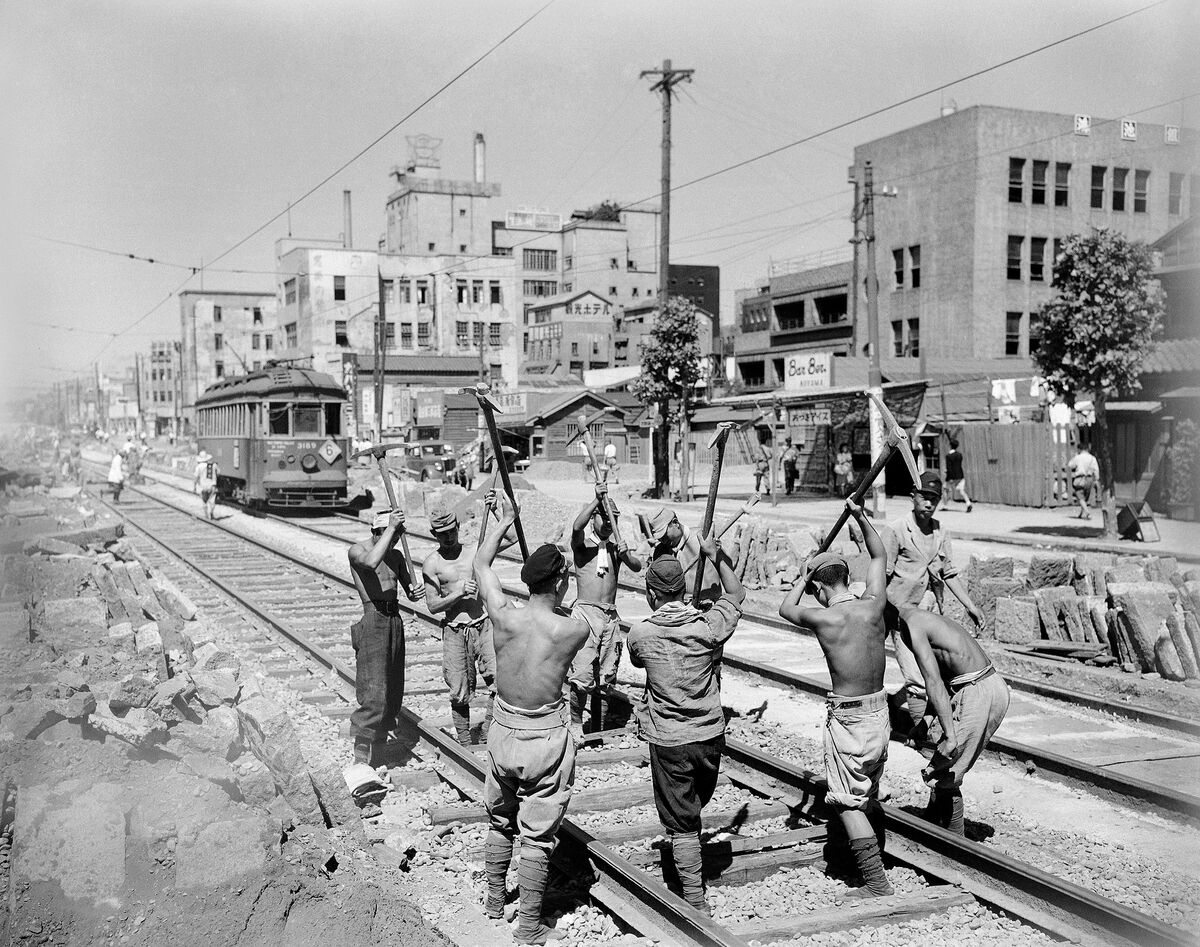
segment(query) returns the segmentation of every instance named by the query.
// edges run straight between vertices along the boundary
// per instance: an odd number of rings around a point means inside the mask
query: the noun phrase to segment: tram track
[[[317,634],[318,627],[343,626],[336,616],[356,613],[359,605],[348,578],[248,537],[224,524],[205,521],[160,497],[135,489],[147,501],[113,507],[133,525],[279,634],[324,671],[311,684],[327,679],[344,700],[353,682],[353,668],[331,633]],[[897,917],[934,913],[961,902],[963,891],[988,906],[1013,913],[1031,925],[1061,938],[1086,943],[1182,944],[1187,940],[1184,933],[1036,868],[949,833],[890,806],[885,808],[889,833],[902,843],[888,855],[923,876],[943,883],[900,895],[894,905]],[[667,892],[658,879],[578,823],[574,806],[563,830],[564,848],[588,861],[597,875],[592,897],[639,930],[695,944],[744,944],[749,937],[777,939],[788,936],[784,922],[738,929],[713,922]],[[730,782],[746,795],[742,810],[783,814],[794,824],[817,813],[824,786],[816,774],[774,758],[734,739],[729,741]],[[789,830],[792,835],[763,842],[733,840],[730,862],[758,858],[751,872],[785,868],[793,854],[798,865],[814,863],[812,846],[823,838],[819,824]],[[425,745],[461,776],[463,793],[477,792],[484,776],[478,750],[462,748],[433,723],[405,708],[404,721]],[[279,616],[285,604],[294,616],[321,616],[320,625],[306,626],[307,618]],[[424,610],[401,602],[408,613],[424,621],[430,618]],[[588,740],[604,745],[612,735],[594,734]],[[851,906],[878,911],[884,906],[857,902]],[[580,767],[589,766],[587,750],[580,752]]]

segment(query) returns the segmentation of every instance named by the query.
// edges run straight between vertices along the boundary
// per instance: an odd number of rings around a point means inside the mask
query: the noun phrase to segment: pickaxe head
[[[583,437],[593,423],[606,414],[612,411],[612,407],[603,407],[589,418],[581,413],[577,430],[567,441],[565,446],[568,446],[576,440]]]
[[[900,453],[913,481],[914,487],[920,487],[920,475],[914,454],[907,434],[881,399],[872,392],[868,392],[868,396],[877,406],[884,421],[886,439],[889,444]]]
[[[382,459],[387,452],[409,446],[407,442],[394,442],[396,443],[378,444],[358,451],[351,454],[353,460],[361,456],[370,455],[378,459]]]
[[[475,396],[481,404],[487,404],[496,413],[504,413],[499,404],[492,398],[490,386],[481,382],[473,386],[460,388],[460,394],[471,394]]]
[[[707,445],[709,450],[728,437],[729,433],[739,426],[734,422],[720,422],[714,434]]]
[[[757,504],[761,499],[761,494],[757,493],[753,493],[749,498],[743,508],[743,511],[747,512]]]

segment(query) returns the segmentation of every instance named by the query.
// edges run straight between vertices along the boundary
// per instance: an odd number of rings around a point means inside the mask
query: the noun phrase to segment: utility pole
[[[868,336],[871,355],[868,379],[868,393],[873,396],[869,404],[870,448],[872,458],[878,457],[882,451],[885,437],[882,416],[874,399],[882,400],[882,382],[878,312],[878,283],[876,263],[873,169],[870,161],[865,163],[863,189],[863,209],[865,220],[866,264],[866,284]],[[872,516],[881,517],[885,516],[886,493],[886,468],[876,479],[872,487]]]
[[[660,245],[659,262],[659,312],[666,314],[669,296],[670,222],[671,117],[673,88],[680,83],[691,81],[694,69],[674,69],[669,59],[664,59],[661,69],[642,70],[640,78],[655,77],[651,90],[662,94],[662,113]],[[683,391],[680,408],[681,421],[680,432],[680,496],[683,501],[690,500],[689,451],[689,431],[687,407],[688,392]],[[660,406],[660,417],[662,421],[662,441],[657,446],[665,460],[669,464],[668,446],[669,432],[667,422],[670,406]]]
[[[107,428],[101,402],[100,371],[98,362],[94,362],[94,377],[96,405],[96,424],[98,430],[106,430]]]
[[[140,353],[135,352],[135,392],[137,415],[137,419],[135,425],[139,433],[144,430],[141,375],[142,366]]]
[[[384,285],[381,270],[377,269],[378,283],[378,300],[374,338],[375,348],[373,395],[375,404],[375,444],[381,443],[383,438],[383,400],[385,373],[384,366],[386,339],[385,335],[386,319],[386,311]]]

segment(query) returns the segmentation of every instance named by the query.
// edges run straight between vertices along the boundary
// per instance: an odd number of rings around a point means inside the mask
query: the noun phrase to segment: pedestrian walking
[[[924,680],[930,710],[926,719],[929,742],[936,748],[922,776],[931,792],[927,808],[928,818],[957,835],[964,835],[964,814],[961,788],[964,778],[1002,722],[1009,705],[1009,690],[988,656],[963,626],[942,616],[908,606],[889,610],[889,625],[898,626],[903,641],[914,654]]]
[[[485,742],[493,716],[496,664],[491,622],[479,596],[472,557],[464,554],[457,515],[447,510],[435,510],[430,515],[430,527],[439,545],[422,564],[427,609],[435,615],[441,615],[443,677],[448,687],[451,716],[458,742],[463,746],[472,744],[470,705],[481,677],[487,690],[484,717],[481,725],[480,742]],[[485,517],[494,501],[494,491],[488,491],[484,498]]]
[[[577,738],[582,737],[582,717],[587,695],[602,690],[606,692],[615,684],[623,643],[616,600],[620,572],[622,564],[634,572],[641,572],[642,563],[602,514],[603,499],[607,496],[607,482],[595,484],[595,498],[581,510],[572,524],[571,547],[576,579],[576,602],[571,615],[586,622],[589,632],[587,643],[576,655],[569,674],[571,723]],[[592,720],[593,730],[603,729],[603,721]],[[608,501],[614,516],[620,512]]]
[[[934,516],[943,491],[942,481],[933,471],[925,471],[912,495],[912,512],[894,521],[884,530],[883,538],[888,556],[888,600],[897,607],[917,607],[940,613],[943,609],[944,590],[948,589],[963,605],[977,628],[982,627],[983,615],[970,596],[954,562],[951,535]],[[924,719],[926,708],[926,696],[923,677],[911,651],[898,634],[893,633],[892,639],[897,663],[906,683],[902,694],[914,727]]]
[[[959,448],[959,440],[950,437],[949,442],[950,451],[946,454],[946,491],[947,503],[959,499],[966,505],[966,512],[970,513],[974,506],[965,488],[965,478],[963,468],[963,456]]]
[[[384,510],[373,516],[370,540],[352,544],[347,553],[352,577],[363,607],[363,617],[351,627],[351,643],[355,653],[355,687],[358,706],[350,717],[356,763],[377,766],[382,762],[388,737],[397,725],[404,692],[404,624],[399,612],[398,592],[401,588],[412,602],[424,598],[424,587],[410,572],[407,561],[395,545],[404,527],[404,513],[398,510]]]
[[[761,485],[765,477],[768,482],[768,489],[773,493],[774,485],[770,483],[770,463],[764,446],[760,445],[760,454],[755,461],[754,468],[754,492],[757,493],[761,492]]]
[[[1079,504],[1079,511],[1077,518],[1090,519],[1091,515],[1089,506],[1092,494],[1099,476],[1098,462],[1085,445],[1079,444],[1076,453],[1068,463],[1068,468],[1071,472],[1073,493]]]
[[[215,508],[217,496],[217,482],[219,474],[219,468],[211,454],[202,448],[197,455],[194,476],[194,491],[199,493],[202,500],[206,519],[215,519]]]
[[[124,451],[117,448],[113,453],[107,479],[111,489],[114,503],[118,503],[125,482]]]
[[[484,848],[487,889],[485,912],[490,919],[503,919],[507,878],[517,833],[521,840],[518,880],[520,901],[515,941],[519,944],[544,944],[553,933],[542,919],[542,906],[556,833],[565,815],[573,788],[576,746],[569,727],[569,712],[562,694],[569,667],[589,635],[585,621],[556,614],[570,582],[567,561],[557,546],[547,543],[534,550],[520,570],[530,595],[524,609],[513,606],[491,567],[501,542],[515,521],[516,510],[500,496],[501,524],[483,540],[475,557],[477,584],[493,627],[497,666],[494,717],[488,740],[484,800],[490,826]]]
[[[839,444],[836,455],[833,469],[835,477],[835,488],[839,496],[843,498],[847,497],[851,492],[853,475],[853,457],[847,443],[843,442]]]
[[[785,441],[785,447],[782,458],[785,487],[785,495],[791,496],[799,474],[800,451],[793,443],[792,438],[788,437]]]
[[[607,439],[603,451],[603,460],[605,467],[604,476],[606,481],[620,484],[618,476],[619,466],[617,459],[617,450],[616,446],[611,439]]]
[[[849,567],[844,557],[835,552],[821,552],[805,562],[805,571],[780,606],[779,615],[796,625],[813,629],[825,655],[831,680],[824,735],[824,760],[827,783],[826,802],[837,815],[849,841],[849,846],[867,891],[880,896],[895,893],[885,874],[882,859],[883,814],[878,800],[879,786],[887,756],[891,729],[886,692],[883,685],[885,666],[886,548],[860,506],[848,499],[846,504],[863,535],[870,558],[865,591],[859,597],[848,589]],[[807,589],[816,597],[821,607],[800,606],[800,600]]]
[[[711,535],[699,541],[702,552],[718,569],[723,593],[707,612],[702,612],[684,603],[685,573],[675,555],[660,556],[648,567],[644,591],[653,615],[631,627],[628,640],[631,664],[646,669],[646,684],[643,701],[636,706],[640,735],[648,742],[654,798],[659,817],[669,840],[677,888],[663,859],[664,880],[692,906],[708,914],[703,882],[700,832],[702,810],[714,794],[725,744],[725,720],[720,697],[720,659],[725,642],[731,637],[741,616],[745,592],[734,571],[731,560]]]

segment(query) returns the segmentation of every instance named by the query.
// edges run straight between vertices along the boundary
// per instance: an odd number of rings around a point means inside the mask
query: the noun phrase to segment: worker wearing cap
[[[480,598],[472,558],[463,552],[457,516],[451,510],[435,510],[430,516],[431,529],[439,546],[422,564],[427,606],[434,615],[442,614],[443,677],[448,687],[452,719],[458,741],[463,745],[471,744],[470,703],[477,687],[477,678],[481,676],[488,691],[481,731],[481,741],[486,741],[491,720],[495,686],[496,661],[490,620]],[[494,499],[494,493],[490,490],[485,498],[485,516]]]
[[[589,635],[586,623],[557,614],[571,575],[565,557],[557,546],[547,543],[534,550],[522,567],[521,578],[530,592],[527,606],[519,609],[512,604],[491,567],[503,539],[515,521],[515,509],[500,496],[501,524],[481,541],[474,561],[479,592],[492,623],[496,657],[496,693],[493,722],[488,736],[484,802],[490,824],[485,842],[486,916],[498,920],[504,917],[506,881],[517,833],[521,840],[518,880],[520,901],[515,941],[519,944],[543,944],[553,934],[541,918],[550,856],[573,789],[576,747],[569,728],[569,713],[563,693],[568,668]]]
[[[194,491],[198,491],[203,503],[206,519],[215,519],[216,488],[219,469],[212,456],[207,450],[201,449],[197,456],[194,474]]]
[[[384,510],[374,515],[371,525],[371,541],[355,543],[347,552],[354,583],[363,605],[363,616],[351,629],[351,641],[356,657],[355,684],[358,706],[351,716],[355,761],[372,766],[380,765],[389,733],[397,724],[404,691],[404,625],[399,613],[398,589],[403,588],[408,598],[414,601],[424,598],[424,588],[409,572],[409,566],[395,544],[404,528],[404,513],[398,510]]]
[[[585,621],[589,628],[588,642],[576,656],[569,676],[572,725],[580,736],[582,732],[582,716],[587,693],[615,685],[623,645],[616,600],[620,569],[623,564],[636,573],[642,570],[642,561],[630,551],[623,538],[603,514],[603,498],[607,496],[607,482],[596,482],[594,499],[578,513],[572,525],[571,548],[576,577],[577,599],[571,615]],[[610,500],[609,508],[615,518],[620,512]],[[593,721],[593,729],[603,729],[602,721]]]
[[[887,695],[883,685],[885,665],[886,552],[882,541],[858,504],[849,499],[845,503],[862,532],[870,558],[865,591],[858,597],[848,588],[849,570],[847,560],[837,552],[820,552],[807,560],[801,577],[779,607],[779,616],[814,631],[825,656],[831,680],[824,734],[824,759],[827,784],[826,803],[835,811],[865,885],[873,895],[893,894],[882,864],[882,812],[878,801],[879,785],[887,757],[890,728]],[[821,607],[801,606],[800,601],[805,592],[815,596]]]
[[[936,473],[926,470],[912,496],[912,512],[890,523],[882,535],[888,555],[888,600],[897,607],[916,607],[942,612],[944,589],[949,589],[966,609],[976,627],[982,626],[983,614],[973,602],[953,561],[951,537],[934,515],[942,496],[943,483]],[[893,628],[892,639],[898,665],[906,682],[908,712],[914,725],[925,717],[926,695],[922,675],[912,652]]]
[[[655,512],[646,522],[652,545],[651,559],[666,555],[673,555],[689,564],[684,572],[688,591],[685,599],[690,601],[691,592],[694,588],[695,576],[700,558],[699,540],[694,531],[680,522],[674,511],[664,507]],[[705,582],[702,588],[698,607],[704,608],[720,597],[722,589],[718,575],[711,560],[705,559]],[[689,554],[685,559],[684,550]]]
[[[641,736],[648,741],[655,803],[661,821],[670,839],[674,865],[683,896],[692,906],[707,913],[701,867],[701,811],[715,790],[725,740],[725,720],[720,697],[720,658],[724,644],[732,635],[741,616],[745,593],[728,556],[711,535],[698,544],[705,555],[716,565],[723,592],[708,612],[702,612],[684,602],[686,578],[678,558],[668,553],[653,560],[646,572],[645,595],[654,614],[631,627],[627,644],[632,665],[646,668],[646,685],[643,700],[635,707]]]

